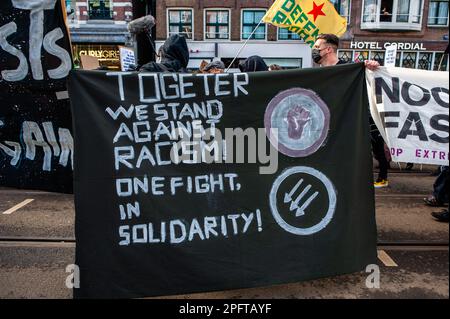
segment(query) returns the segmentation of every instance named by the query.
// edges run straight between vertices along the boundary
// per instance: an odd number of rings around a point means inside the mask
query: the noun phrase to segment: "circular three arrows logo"
[[[319,171],[310,167],[304,167],[301,166],[288,169],[281,174],[275,181],[270,192],[270,206],[272,214],[279,226],[288,232],[297,235],[301,235],[305,236],[314,234],[324,229],[331,221],[335,213],[337,202],[337,195],[334,187],[329,178]]]

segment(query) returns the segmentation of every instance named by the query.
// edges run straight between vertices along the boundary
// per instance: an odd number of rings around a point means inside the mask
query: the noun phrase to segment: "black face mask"
[[[319,63],[322,58],[321,54],[320,56],[320,51],[322,50],[316,49],[312,49],[312,58],[313,60],[316,64],[320,64]]]

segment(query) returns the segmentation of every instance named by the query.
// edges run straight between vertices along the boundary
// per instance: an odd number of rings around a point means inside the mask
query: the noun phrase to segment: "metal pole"
[[[248,42],[254,34],[263,21],[262,19],[261,19],[257,26],[254,29],[242,46],[235,57],[234,58],[227,69],[226,69],[225,73],[227,73],[233,64],[239,56],[242,51],[246,46]]]
[[[438,71],[441,71],[441,69],[444,57],[447,55],[444,53],[441,58],[438,69]]]

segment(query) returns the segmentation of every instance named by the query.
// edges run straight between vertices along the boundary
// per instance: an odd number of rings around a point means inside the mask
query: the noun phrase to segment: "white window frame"
[[[268,9],[266,8],[243,8],[241,9],[240,18],[240,37],[241,41],[246,41],[245,37],[244,39],[243,36],[243,19],[244,11],[265,11],[267,14]],[[263,39],[250,39],[247,41],[252,42],[267,42],[268,36],[268,25],[267,23],[263,23],[265,24],[265,38]]]
[[[232,18],[231,9],[229,8],[211,7],[209,8],[204,8],[203,13],[203,40],[209,42],[227,42],[231,41],[231,34]],[[228,39],[207,39],[206,34],[206,29],[207,11],[228,11],[229,16],[228,21]]]
[[[269,67],[271,64],[268,60],[296,60],[300,62],[300,67],[292,68],[290,69],[303,69],[304,67],[304,58],[302,57],[270,57],[266,58],[262,58]],[[281,67],[286,68],[285,66],[281,65],[280,65]]]
[[[420,55],[423,54],[430,54],[431,56],[430,65],[430,69],[425,69],[428,70],[429,71],[433,71],[433,66],[434,56],[435,56],[434,52],[430,51],[419,51],[417,56],[416,63],[416,64],[415,68],[418,69],[420,60]],[[426,70],[424,69],[422,69],[422,70]]]
[[[447,17],[447,24],[443,25],[445,24],[440,25],[438,24],[429,24],[429,18],[427,15],[427,26],[431,28],[445,28],[449,26],[449,19],[450,7],[449,10]],[[430,0],[429,3],[430,5],[432,1],[432,0]],[[450,1],[447,1],[449,4],[450,6]],[[442,0],[441,0],[441,2],[446,2]],[[438,17],[433,17],[436,18],[440,18]],[[430,9],[430,6],[429,7]]]
[[[426,0],[421,0],[420,13],[420,18],[418,23],[412,22],[414,16],[410,13],[408,22],[386,22],[380,21],[381,1],[383,0],[376,0],[377,5],[376,22],[364,22],[364,16],[365,2],[368,0],[362,0],[361,13],[361,22],[360,26],[361,30],[402,30],[421,31],[424,17],[424,5]],[[393,0],[392,20],[397,19],[398,0]],[[411,9],[411,2],[410,4],[410,11]]]
[[[280,39],[279,37],[280,33],[279,35],[279,30],[283,28],[277,27],[277,40],[278,42],[295,43],[295,42],[304,43],[304,41],[301,37],[298,39]],[[287,29],[288,31],[288,28],[284,28]]]
[[[400,67],[403,60],[404,53],[408,53],[413,52],[417,54],[415,62],[415,69],[417,69],[419,64],[419,61],[420,53],[428,53],[432,54],[431,66],[431,70],[429,71],[434,71],[434,65],[436,61],[436,54],[441,54],[445,52],[443,51],[409,51],[411,50],[403,51],[403,50],[396,53],[400,55],[399,59],[400,61],[400,65],[397,67]],[[339,49],[338,52],[341,51],[351,52],[351,62],[355,61],[355,56],[356,52],[368,52],[368,57],[371,58],[373,52],[383,51],[381,50],[376,50],[360,49],[362,50],[354,49]],[[445,71],[449,71],[450,64],[450,60],[448,56],[446,57],[447,61],[447,66]]]
[[[195,37],[195,24],[194,9],[190,7],[170,7],[166,9],[166,32],[167,38],[170,37],[170,19],[169,12],[172,11],[191,11],[192,15],[192,22],[191,20],[192,28],[192,38],[186,38],[187,41],[194,41]]]
[[[349,2],[349,10],[347,20],[347,25],[351,25],[351,20],[352,4],[352,0],[348,0]],[[332,4],[330,0],[330,3],[334,6],[333,2]],[[360,1],[362,0],[358,0]],[[339,15],[339,12],[338,13]]]
[[[110,10],[112,15],[111,19],[106,19],[104,20],[100,19],[100,21],[114,21],[115,16],[114,7],[114,2],[113,0],[109,0],[110,6]],[[86,8],[88,17],[88,21],[99,21],[99,19],[91,19],[89,18],[90,10],[90,1],[88,0],[86,0]],[[77,6],[79,2],[77,0],[73,0],[71,3],[71,6],[74,2]],[[82,2],[81,4],[83,4]]]
[[[432,53],[433,53],[432,60],[432,71],[434,71],[434,65],[436,62],[436,54],[444,54],[444,59],[448,60],[447,61],[447,66],[445,70],[443,71],[449,71],[450,63],[450,58],[448,54],[445,59],[445,55],[444,51],[428,51]]]

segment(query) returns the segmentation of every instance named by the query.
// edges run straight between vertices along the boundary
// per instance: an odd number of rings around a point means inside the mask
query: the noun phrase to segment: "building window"
[[[361,24],[362,29],[383,29],[406,30],[413,30],[420,31],[421,27],[422,0],[364,0],[363,11],[362,26]]]
[[[338,58],[343,61],[347,63],[352,62],[352,59],[353,51],[338,50]]]
[[[398,4],[396,20],[398,22],[408,22],[409,16],[409,4],[410,0],[399,0]]]
[[[339,15],[347,19],[347,23],[350,23],[350,0],[330,0],[330,1],[334,6]]]
[[[113,13],[111,3],[109,0],[90,0],[89,3],[89,19],[96,20],[108,20],[113,18]]]
[[[72,7],[71,0],[66,0],[65,2],[66,8],[66,12],[67,14],[71,14],[74,10]]]
[[[443,0],[439,1],[431,1],[430,3],[428,21],[428,25],[442,26],[446,26],[448,25],[449,13],[449,1],[447,0],[441,1]]]
[[[359,62],[363,62],[369,59],[369,51],[355,51],[354,54],[353,61],[357,63]]]
[[[412,68],[417,69],[440,71],[448,71],[449,57],[442,52],[416,51],[415,52],[409,51],[398,51],[396,57],[396,67]],[[338,58],[346,62],[363,62],[369,58],[377,61],[382,65],[384,65],[385,51],[379,51],[371,50],[367,51],[355,50],[338,50]]]
[[[242,17],[242,39],[246,40],[250,38],[254,40],[266,40],[266,25],[263,23],[260,24],[258,28],[257,27],[259,23],[265,15],[266,11],[264,10],[243,10]],[[255,29],[254,35],[250,36]]]
[[[396,61],[395,65],[396,67],[400,67],[401,61],[401,56],[402,56],[401,52],[397,52],[396,57]]]
[[[229,39],[230,35],[229,28],[229,10],[206,10],[205,19],[205,35],[206,39]]]
[[[417,53],[415,52],[403,52],[402,62],[401,67],[408,68],[415,68],[416,66]]]
[[[302,58],[264,58],[265,63],[269,66],[272,65],[277,65],[281,66],[283,70],[292,69],[297,69],[302,68],[303,61]]]
[[[442,52],[436,52],[434,57],[434,61],[433,70],[436,71],[447,71],[448,69],[449,55],[445,54]]]
[[[281,40],[301,40],[301,38],[298,34],[288,30],[287,28],[278,28],[278,39]]]
[[[379,64],[383,66],[384,64],[385,56],[385,52],[383,51],[371,51],[370,55],[370,59],[373,60],[377,61]]]
[[[188,39],[193,39],[193,21],[192,17],[193,13],[191,9],[187,9],[183,10],[168,10],[168,16],[169,36],[176,34],[184,35]]]
[[[379,20],[382,22],[393,22],[393,9],[394,9],[393,5],[393,1],[386,0],[382,0],[381,3],[381,8],[380,6],[381,11],[379,15]],[[410,0],[406,0],[408,1]]]
[[[364,1],[363,16],[363,22],[376,22],[377,18],[377,0],[366,0]]]
[[[419,53],[419,57],[418,62],[417,69],[427,70],[431,70],[432,62],[432,53],[428,53],[424,52],[425,53]]]

